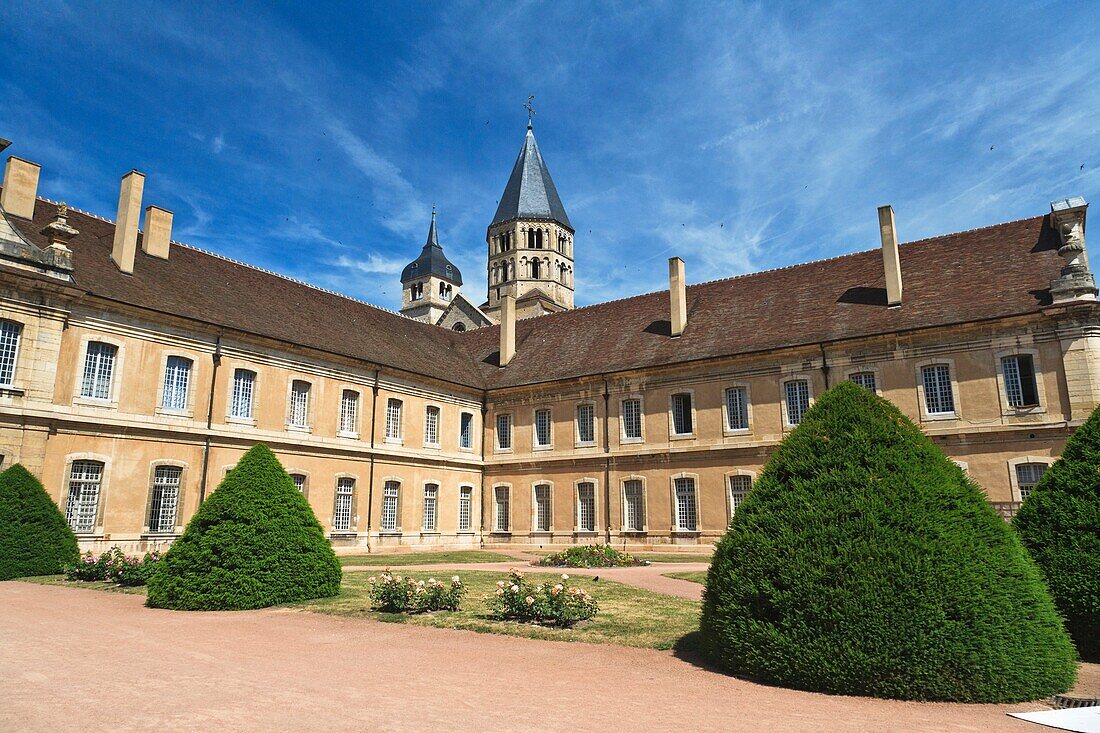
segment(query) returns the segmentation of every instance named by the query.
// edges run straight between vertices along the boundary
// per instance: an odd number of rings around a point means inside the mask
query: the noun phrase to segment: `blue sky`
[[[571,3],[188,3],[172,10],[143,5],[9,0],[0,7],[0,136],[16,142],[8,152],[44,164],[40,194],[113,219],[120,175],[134,167],[146,173],[145,200],[175,211],[175,239],[395,309],[400,303],[399,270],[422,246],[433,202],[438,206],[441,244],[464,273],[465,291],[477,302],[484,300],[485,230],[523,140],[526,95],[535,94],[537,137],[574,225],[578,305],[667,288],[666,257],[684,256],[691,283],[877,247],[876,206],[892,202],[903,241],[1044,213],[1051,199],[1071,195],[1100,199],[1100,3]]]

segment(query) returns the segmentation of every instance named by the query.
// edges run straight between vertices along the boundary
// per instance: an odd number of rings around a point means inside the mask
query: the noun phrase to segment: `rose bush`
[[[538,564],[543,566],[587,568],[598,567],[615,567],[644,565],[649,563],[639,560],[627,553],[618,550],[608,544],[602,545],[588,545],[571,547],[543,558]]]
[[[492,617],[503,620],[514,620],[565,627],[571,626],[581,621],[591,619],[599,610],[598,602],[584,590],[576,586],[567,586],[568,574],[561,574],[561,582],[532,585],[526,580],[523,572],[513,568],[507,581],[498,581],[496,592],[488,599]]]
[[[89,551],[80,556],[77,562],[66,565],[64,571],[67,580],[89,582],[112,582],[125,587],[144,586],[161,559],[160,553],[156,551],[145,553],[142,557],[128,556],[115,546],[97,556]]]
[[[426,581],[416,579],[411,576],[394,575],[388,569],[378,576],[369,577],[369,596],[373,610],[392,613],[417,613],[446,610],[457,611],[466,592],[466,588],[457,575],[451,577],[449,583],[430,578]]]

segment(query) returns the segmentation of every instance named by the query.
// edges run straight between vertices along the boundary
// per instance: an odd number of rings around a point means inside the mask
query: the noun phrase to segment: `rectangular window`
[[[435,532],[437,527],[437,517],[438,493],[439,487],[435,484],[426,484],[424,491],[423,526],[423,532]]]
[[[1047,469],[1047,465],[1039,463],[1023,463],[1016,465],[1017,484],[1021,502],[1026,501],[1032,491],[1039,482]]]
[[[595,487],[593,483],[584,482],[577,485],[577,522],[578,530],[585,532],[594,532],[596,528],[596,518]]]
[[[1030,354],[1024,354],[1006,357],[1002,359],[1002,368],[1008,404],[1014,408],[1034,407],[1039,405],[1038,392],[1033,359]]]
[[[297,491],[304,494],[304,492],[306,481],[306,476],[302,474],[291,474],[292,481]]]
[[[623,438],[630,440],[640,440],[642,436],[641,411],[641,401],[636,398],[622,400],[622,418]]]
[[[355,483],[355,479],[350,477],[341,477],[337,481],[332,527],[333,531],[349,531],[351,526],[352,510]]]
[[[733,387],[725,390],[725,401],[726,423],[727,430],[748,430],[748,410],[747,389],[743,387]]]
[[[344,389],[341,397],[339,430],[345,434],[358,434],[358,428],[359,394],[356,390]]]
[[[595,443],[595,428],[594,423],[595,407],[591,404],[582,404],[577,407],[577,439],[580,444]]]
[[[510,528],[509,515],[509,487],[494,487],[494,531],[499,532],[508,532]]]
[[[106,400],[111,398],[111,382],[118,348],[113,345],[100,342],[88,342],[80,396],[90,398]]]
[[[676,528],[681,531],[697,531],[697,512],[695,482],[693,478],[676,478],[674,482],[675,494]]]
[[[458,515],[458,532],[465,532],[471,531],[472,523],[472,497],[473,489],[469,487],[460,488]]]
[[[535,485],[535,531],[542,532],[548,532],[551,528],[551,488],[548,484]]]
[[[850,375],[849,380],[873,393],[877,393],[876,377],[874,372],[865,371],[867,372],[857,372]]]
[[[157,466],[155,470],[150,500],[150,508],[148,520],[149,533],[171,532],[175,530],[179,491],[181,481],[182,469],[174,466]]]
[[[644,531],[645,521],[645,512],[642,480],[631,479],[624,482],[624,530],[638,532]]]
[[[169,356],[166,362],[164,378],[162,401],[162,408],[168,410],[175,410],[179,411],[186,410],[188,402],[189,385],[192,360],[177,356]]]
[[[807,380],[793,380],[785,383],[785,401],[788,425],[799,425],[809,407],[809,386]]]
[[[548,409],[540,409],[535,411],[535,445],[538,447],[546,447],[551,445],[552,436],[551,433],[551,411]]]
[[[95,531],[98,504],[103,472],[103,463],[91,461],[74,461],[71,466],[66,512],[66,519],[75,533],[88,533]]]
[[[395,398],[389,398],[387,402],[385,429],[385,436],[386,440],[396,441],[401,439],[402,405],[402,401]]]
[[[736,513],[737,509],[747,496],[750,489],[752,480],[750,476],[740,475],[729,476],[729,508],[731,518]]]
[[[230,416],[237,418],[252,419],[254,386],[256,376],[255,372],[243,369],[236,369],[234,373]]]
[[[289,425],[296,427],[308,427],[308,418],[310,391],[311,385],[307,382],[300,380],[293,380],[291,387],[289,418]]]
[[[950,414],[955,412],[949,365],[944,364],[929,365],[922,368],[922,375],[925,395],[926,411],[929,415]]]
[[[468,449],[472,448],[472,437],[473,413],[462,412],[460,416],[459,448]]]
[[[512,446],[512,437],[511,414],[499,414],[496,421],[497,425],[496,434],[498,450],[509,450]]]
[[[425,413],[425,430],[424,439],[425,445],[432,446],[439,446],[439,430],[440,408],[435,406],[427,406]]]
[[[0,385],[11,386],[13,383],[18,353],[18,349],[22,326],[12,321],[0,321]]]
[[[672,395],[672,411],[673,433],[676,435],[689,435],[693,433],[692,397],[690,393],[681,393]]]
[[[386,481],[384,485],[381,527],[382,531],[396,531],[398,524],[400,484],[396,481]]]

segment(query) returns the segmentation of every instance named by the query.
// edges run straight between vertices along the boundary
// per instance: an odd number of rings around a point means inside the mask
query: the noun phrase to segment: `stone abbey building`
[[[423,252],[402,272],[404,316],[172,241],[172,213],[142,203],[143,176],[134,170],[123,177],[114,223],[37,196],[39,166],[16,157],[8,158],[0,198],[0,446],[4,464],[20,461],[42,479],[87,548],[118,544],[133,550],[171,541],[248,447],[262,441],[274,449],[337,546],[360,548],[521,545],[545,546],[607,541],[628,547],[708,544],[719,536],[775,446],[828,386],[850,379],[898,404],[979,484],[1002,512],[1009,514],[1100,400],[1100,314],[1084,248],[1086,203],[1075,197],[1030,218],[898,245],[892,208],[880,208],[881,246],[836,258],[685,287],[684,262],[670,260],[670,290],[574,309],[573,229],[530,128],[498,209],[487,225],[487,290],[480,305],[461,294],[462,276],[443,254],[433,220]]]

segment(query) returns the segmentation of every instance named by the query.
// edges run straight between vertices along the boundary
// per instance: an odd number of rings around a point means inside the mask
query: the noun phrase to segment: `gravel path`
[[[602,645],[542,641],[345,618],[280,609],[249,612],[185,613],[145,609],[139,596],[16,582],[0,582],[0,730],[7,731],[271,731],[564,731],[679,730],[706,731],[1039,731],[1034,725],[1008,718],[1004,712],[1041,709],[1040,705],[986,705],[924,704],[828,696],[761,686],[709,671],[670,653]]]

